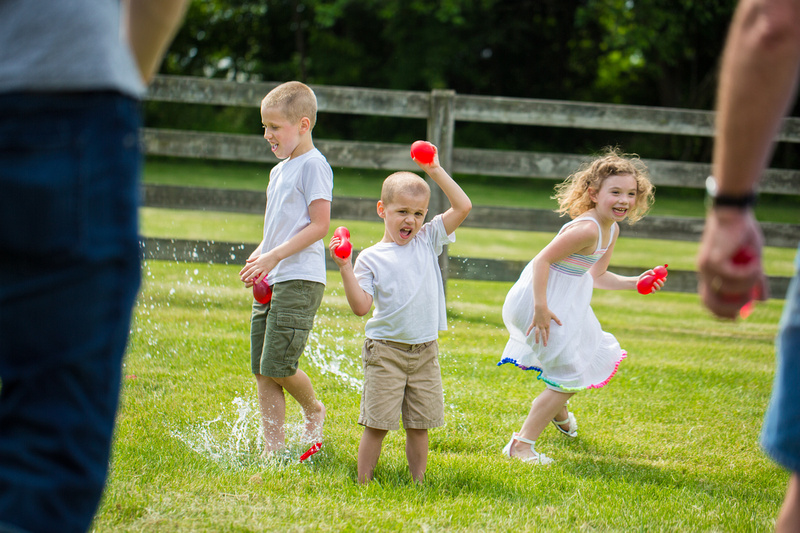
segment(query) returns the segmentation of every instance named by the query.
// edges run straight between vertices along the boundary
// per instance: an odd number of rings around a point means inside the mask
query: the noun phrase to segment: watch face
[[[707,176],[705,183],[706,190],[709,196],[715,197],[717,193],[717,185],[715,180],[713,176]]]

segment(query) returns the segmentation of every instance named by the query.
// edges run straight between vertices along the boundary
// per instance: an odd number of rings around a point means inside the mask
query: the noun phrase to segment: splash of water
[[[231,403],[235,406],[235,414],[224,413],[211,420],[203,421],[183,429],[174,429],[170,431],[170,435],[182,442],[195,452],[208,457],[217,462],[239,466],[250,463],[257,460],[263,448],[263,437],[260,430],[260,422],[257,407],[241,397],[236,396]]]
[[[169,434],[195,452],[218,463],[238,467],[260,462],[264,443],[260,412],[255,395],[245,395],[249,400],[237,395],[225,409],[212,419],[201,419],[187,426],[171,428]],[[363,385],[360,355],[342,347],[346,340],[340,328],[315,327],[310,334],[304,356],[307,363],[317,368],[321,373],[355,391],[360,391]],[[160,303],[152,296],[142,295],[137,301],[137,321],[134,333],[145,336],[143,341],[147,346],[146,358],[160,357],[159,342],[146,334],[159,331],[159,323],[151,316],[157,306],[170,305],[168,300],[176,295],[176,287],[170,287],[166,303]],[[200,297],[205,294],[203,286],[204,279],[200,270],[176,260],[183,269],[184,278],[176,282],[176,286],[189,289]],[[305,427],[301,420],[298,424],[285,424],[287,448],[308,447],[301,442]],[[156,277],[145,261],[143,275],[151,279]]]
[[[322,374],[331,375],[353,390],[360,391],[363,386],[362,371],[360,365],[360,354],[357,356],[346,352],[340,347],[344,338],[325,328],[315,328],[310,332],[305,352],[305,355],[309,362],[320,370]],[[327,339],[327,342],[323,342],[323,338]]]
[[[285,424],[287,447],[284,451],[265,459],[262,455],[264,445],[259,408],[255,399],[247,400],[237,395],[231,403],[235,408],[222,413],[212,420],[204,420],[184,428],[170,430],[170,435],[183,443],[193,451],[218,463],[236,468],[258,464],[262,465],[266,461],[270,467],[286,467],[297,462],[300,452],[305,450],[307,443],[303,443],[304,425],[302,421],[296,424]]]

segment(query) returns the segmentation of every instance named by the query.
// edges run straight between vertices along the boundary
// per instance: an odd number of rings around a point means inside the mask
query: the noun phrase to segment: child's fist
[[[666,264],[662,266],[658,266],[653,269],[647,271],[640,276],[637,285],[638,292],[645,295],[660,290],[664,284],[668,274],[667,268]]]
[[[352,246],[349,242],[349,240],[344,241],[338,235],[334,234],[329,242],[329,250],[332,257],[337,266],[341,267],[349,263],[352,256]],[[349,248],[346,249],[347,253],[343,258],[340,254],[345,247],[344,245],[345,241]]]
[[[338,237],[340,243],[334,251],[335,255],[342,259],[347,259],[350,255],[352,251],[352,245],[350,242],[350,232],[345,226],[340,226],[334,232],[334,237]]]

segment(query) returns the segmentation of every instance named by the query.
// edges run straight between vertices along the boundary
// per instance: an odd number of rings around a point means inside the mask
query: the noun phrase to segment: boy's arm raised
[[[340,271],[342,275],[343,285],[348,302],[354,313],[358,316],[363,316],[367,314],[372,306],[373,298],[360,287],[354,275],[352,266],[348,261],[347,265],[340,267]]]
[[[445,170],[441,167],[438,157],[438,147],[434,154],[433,161],[429,164],[424,164],[414,158],[414,160],[426,173],[432,180],[436,182],[445,194],[450,202],[451,206],[442,216],[446,232],[450,234],[456,230],[466,218],[471,210],[472,205],[471,201],[467,195]]]

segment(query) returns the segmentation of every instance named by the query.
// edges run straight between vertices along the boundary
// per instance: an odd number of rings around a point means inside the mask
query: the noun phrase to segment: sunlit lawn
[[[713,320],[702,310],[695,295],[662,293],[649,300],[634,293],[596,291],[593,307],[607,330],[613,332],[630,354],[607,388],[577,395],[570,405],[579,421],[579,438],[570,441],[550,428],[539,439],[538,447],[557,460],[550,467],[534,468],[501,457],[501,447],[522,422],[531,400],[543,387],[532,375],[496,363],[506,339],[499,311],[510,283],[450,280],[448,287],[450,330],[440,336],[447,425],[432,431],[427,481],[420,487],[411,483],[404,456],[402,431],[389,434],[373,485],[364,488],[355,483],[356,450],[362,429],[356,424],[361,380],[360,357],[364,320],[349,313],[337,272],[329,272],[329,285],[302,365],[328,408],[324,449],[308,464],[298,464],[300,414],[295,402],[288,402],[289,457],[267,463],[259,458],[259,435],[254,386],[249,369],[249,294],[235,277],[239,267],[149,261],[145,267],[145,279],[133,326],[110,480],[96,523],[95,531],[579,531],[770,531],[788,476],[761,453],[757,440],[773,374],[773,341],[782,301],[775,299],[759,307],[747,321],[734,323]]]
[[[774,369],[774,339],[783,302],[777,298],[758,306],[749,320],[732,323],[710,318],[693,294],[662,293],[646,298],[632,292],[596,291],[592,306],[605,329],[615,334],[629,355],[607,388],[577,395],[570,404],[579,422],[579,438],[570,441],[550,427],[536,445],[557,462],[541,469],[503,458],[499,451],[524,418],[532,399],[544,388],[531,374],[496,364],[507,337],[501,318],[502,303],[511,283],[452,280],[448,282],[449,330],[440,336],[447,425],[431,431],[429,466],[424,485],[413,484],[407,471],[402,430],[387,436],[374,483],[364,488],[355,482],[357,445],[362,431],[357,422],[361,381],[360,350],[366,318],[355,317],[347,306],[337,271],[328,272],[328,286],[302,364],[328,410],[323,449],[310,463],[298,464],[301,415],[295,401],[288,401],[289,454],[270,462],[260,458],[260,433],[253,379],[249,369],[249,319],[251,295],[236,278],[240,266],[148,261],[133,324],[109,483],[94,526],[95,531],[247,532],[283,531],[770,531],[786,486],[787,474],[765,457],[757,443]],[[261,239],[261,215],[142,209],[142,231],[147,236],[255,243]],[[528,260],[552,238],[552,234],[462,228],[450,253],[457,256]],[[697,243],[620,239],[612,264],[648,267],[664,261],[679,269],[693,270]],[[348,225],[355,248],[363,248],[381,239],[381,223],[335,220],[330,226]],[[790,276],[794,250],[769,248],[765,254],[768,274]],[[219,186],[219,174],[204,177],[208,186]]]

